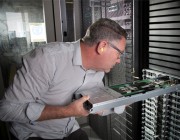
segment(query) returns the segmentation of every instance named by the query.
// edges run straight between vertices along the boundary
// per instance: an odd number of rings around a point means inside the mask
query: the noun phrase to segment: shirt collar
[[[74,47],[75,51],[74,49],[73,59],[73,63],[74,65],[78,65],[82,66],[82,57],[81,53],[80,40],[76,41]]]

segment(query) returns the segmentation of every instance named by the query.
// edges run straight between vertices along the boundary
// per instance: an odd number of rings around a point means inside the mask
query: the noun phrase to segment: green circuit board
[[[124,84],[111,86],[110,88],[120,93],[124,96],[129,96],[140,93],[144,93],[155,89],[161,88],[165,88],[170,86],[174,84],[174,81],[170,79],[169,80],[169,76],[162,76],[164,77],[155,78],[157,79],[152,79],[138,80],[132,83],[128,83]]]

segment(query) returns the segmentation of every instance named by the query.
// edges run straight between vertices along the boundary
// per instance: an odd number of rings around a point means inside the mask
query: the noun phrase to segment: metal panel
[[[170,68],[167,68],[160,66],[149,64],[149,68],[155,70],[163,72],[170,74],[177,75],[175,76],[180,76],[180,74],[179,70],[175,70]]]
[[[152,64],[164,67],[169,67],[173,69],[178,69],[176,70],[180,69],[180,64],[170,62],[166,61],[158,60],[153,59],[149,59],[149,63]]]
[[[149,12],[150,17],[155,16],[161,16],[166,15],[164,16],[170,15],[179,14],[180,8],[173,8],[175,9],[170,9],[158,11],[153,11]]]
[[[177,2],[165,3],[155,5],[151,5],[150,7],[150,11],[153,10],[158,10],[162,9],[171,8],[180,7],[180,1],[175,1]]]
[[[67,35],[67,24],[66,9],[66,5],[65,0],[53,0],[54,4],[53,2],[54,6],[54,15],[55,27],[56,33],[55,31],[56,37],[56,41],[61,41],[59,42],[68,41],[67,38],[68,40]]]
[[[165,54],[166,55],[156,54],[150,53],[149,56],[150,60],[151,58],[154,59],[155,59],[167,61],[176,63],[180,63],[180,58],[179,57],[169,56]]]
[[[166,54],[175,56],[179,57],[180,53],[180,50],[171,50],[167,49],[155,48],[149,48],[149,52],[152,52],[162,54]]]
[[[1,65],[0,68],[0,98],[1,100],[4,94],[4,85],[2,73],[1,69]]]
[[[165,23],[163,24],[150,24],[149,27],[151,29],[161,29],[166,28],[164,29],[170,28],[172,29],[175,28],[173,29],[180,28],[180,24],[178,23]]]
[[[126,46],[126,53],[131,53],[132,54],[133,53],[132,46]],[[132,59],[132,61],[133,61],[133,60]]]
[[[180,41],[180,37],[175,37],[167,36],[169,37],[161,36],[150,36],[149,39],[151,41],[158,41],[171,42],[179,42]]]
[[[64,38],[67,38],[63,40],[65,41],[68,42],[76,41],[75,40],[75,34],[76,36],[75,27],[75,22],[79,22],[80,23],[79,18],[78,20],[78,15],[77,18],[73,15],[77,13],[78,13],[79,8],[77,11],[76,6],[78,6],[78,4],[74,4],[76,3],[72,1],[74,0],[66,0],[66,10],[67,28],[66,32],[65,29],[63,34]],[[81,24],[79,24],[79,28],[77,26],[77,35],[79,30],[80,33],[79,29],[82,26],[80,26]],[[76,12],[73,10],[76,9]],[[76,2],[78,2],[77,0]]]
[[[180,21],[180,16],[166,16],[164,17],[154,17],[150,18],[150,23],[159,22],[165,22],[176,21]]]
[[[149,46],[150,46],[154,47],[152,46],[162,48],[177,49],[180,49],[180,45],[175,43],[171,43],[157,42],[149,42]],[[174,32],[173,29],[172,32]],[[170,30],[170,32],[171,32],[171,31]]]
[[[45,19],[46,28],[47,42],[50,43],[48,42],[52,42],[56,41],[55,30],[54,24],[53,20],[54,21],[53,6],[53,1],[51,0],[43,0],[44,13]]]
[[[81,24],[82,19],[81,14],[81,3],[80,2],[82,1],[78,0],[73,0],[73,5],[74,3],[73,7],[73,11],[74,15],[73,14],[74,18],[74,39],[77,40],[81,38],[82,37],[81,32],[82,28],[81,30],[82,26],[82,22]]]
[[[110,138],[110,134],[109,136],[110,130],[109,130],[110,128],[110,124],[109,124],[110,122],[109,117],[104,117],[96,115],[90,115],[90,117],[89,121],[90,125],[99,137],[103,140],[109,140]]]
[[[180,30],[150,30],[149,33],[149,35],[180,35]],[[180,17],[179,18],[180,20]],[[179,48],[180,48],[180,47],[179,46]]]
[[[83,23],[82,30],[82,35],[84,36],[88,27],[91,25],[92,21],[92,10],[90,6],[89,5],[90,0],[85,1],[83,0],[81,2],[83,8],[82,9],[82,25]]]
[[[174,1],[172,0],[150,0],[150,5],[153,4],[155,4],[165,2]]]

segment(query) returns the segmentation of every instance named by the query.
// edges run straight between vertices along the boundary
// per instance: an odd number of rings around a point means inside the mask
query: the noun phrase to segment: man
[[[85,35],[82,39],[75,42],[62,42],[50,43],[35,49],[24,57],[22,68],[18,70],[13,82],[7,90],[3,99],[0,103],[0,120],[11,122],[10,131],[14,139],[18,139],[22,140],[27,139],[31,140],[38,139],[53,139],[76,140],[87,140],[88,138],[86,134],[80,129],[78,124],[75,119],[76,116],[88,116],[89,114],[88,110],[84,110],[83,103],[90,98],[86,96],[72,102],[74,94],[85,89],[90,89],[96,86],[103,86],[102,80],[105,72],[109,72],[115,64],[120,63],[120,57],[124,52],[126,44],[126,33],[124,29],[119,26],[116,22],[105,18],[101,18],[89,27]]]

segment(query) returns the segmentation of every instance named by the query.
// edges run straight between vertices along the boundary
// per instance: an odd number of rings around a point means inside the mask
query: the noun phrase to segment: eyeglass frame
[[[113,44],[109,42],[108,43],[113,49],[117,50],[121,57],[122,56],[124,55],[124,52],[122,51],[117,47]]]

